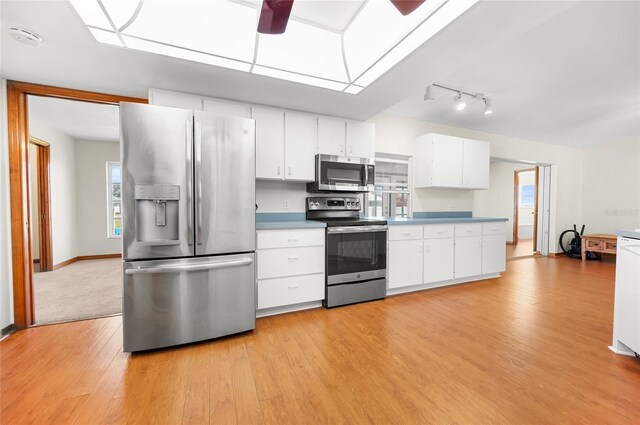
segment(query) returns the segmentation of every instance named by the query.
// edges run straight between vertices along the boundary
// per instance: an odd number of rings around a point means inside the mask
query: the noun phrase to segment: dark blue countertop
[[[388,224],[391,225],[412,225],[435,224],[476,223],[493,222],[505,222],[509,220],[505,218],[473,217],[449,217],[445,218],[387,218]]]

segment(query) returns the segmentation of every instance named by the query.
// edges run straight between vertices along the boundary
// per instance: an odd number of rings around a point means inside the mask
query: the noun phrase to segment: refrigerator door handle
[[[202,124],[196,120],[195,125],[195,147],[196,191],[196,201],[197,205],[196,222],[196,242],[198,245],[202,245],[202,201]]]
[[[188,229],[187,236],[187,243],[189,246],[193,245],[193,221],[194,217],[193,198],[193,191],[192,187],[193,177],[193,160],[192,156],[193,146],[192,140],[193,132],[193,120],[185,122],[185,131],[186,164],[187,174],[186,184],[187,204],[187,225]]]
[[[253,260],[248,257],[235,260],[227,261],[210,262],[201,264],[187,265],[160,266],[152,267],[127,269],[124,273],[128,275],[141,274],[173,273],[199,271],[225,268],[238,267],[252,264]]]

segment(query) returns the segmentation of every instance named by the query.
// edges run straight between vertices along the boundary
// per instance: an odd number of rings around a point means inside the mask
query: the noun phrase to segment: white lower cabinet
[[[261,280],[258,282],[258,309],[263,309],[303,303],[320,300],[324,299],[324,289],[325,285],[323,272],[318,274]]]
[[[389,250],[388,265],[389,271],[388,275],[389,281],[389,288],[395,288],[407,286],[418,285],[422,283],[423,273],[423,258],[422,260],[423,243],[422,239],[418,240],[411,240],[389,241]]]
[[[505,226],[503,222],[471,223],[454,224],[433,224],[421,226],[409,225],[390,226],[388,250],[388,286],[390,290],[413,286],[419,289],[431,286],[440,286],[450,281],[456,282],[473,280],[474,277],[483,278],[488,275],[495,275],[505,270],[506,253]]]
[[[506,234],[499,234],[497,235],[484,235],[482,242],[482,274],[491,274],[503,272],[506,268]]]
[[[273,230],[257,230],[257,266],[258,310],[262,310],[320,301],[324,299],[325,283],[325,229],[273,229]]]
[[[423,268],[423,283],[427,284],[454,279],[454,238],[443,238],[441,239],[428,239],[424,241]]]
[[[454,260],[454,278],[458,279],[482,274],[482,236],[473,236],[471,237],[460,237],[455,239]]]

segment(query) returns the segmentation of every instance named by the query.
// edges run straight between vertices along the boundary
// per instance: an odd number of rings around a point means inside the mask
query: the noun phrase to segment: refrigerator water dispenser
[[[136,241],[148,245],[176,245],[180,243],[179,236],[179,211],[180,189],[180,185],[135,185],[136,219]]]

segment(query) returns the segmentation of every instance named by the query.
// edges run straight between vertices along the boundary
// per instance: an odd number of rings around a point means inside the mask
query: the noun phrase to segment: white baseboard
[[[615,341],[613,345],[607,347],[610,349],[610,350],[617,354],[635,357],[636,355],[634,351],[630,349],[619,341]]]
[[[387,290],[387,295],[390,296],[411,292],[447,286],[478,281],[500,277],[500,273],[493,274],[489,274],[469,277],[465,278],[449,280],[440,282],[425,284],[407,286],[403,287],[391,288]]]
[[[276,307],[263,309],[256,311],[256,317],[258,318],[287,313],[322,307],[322,301],[315,301],[304,303],[291,305]]]

